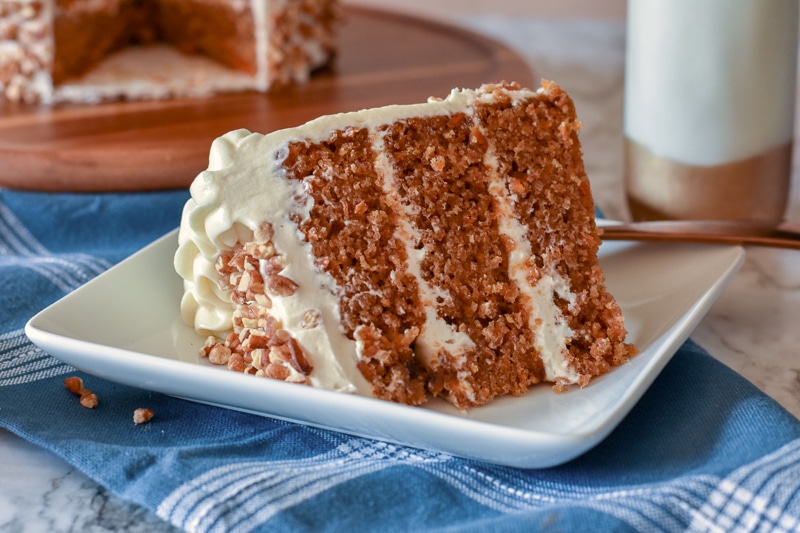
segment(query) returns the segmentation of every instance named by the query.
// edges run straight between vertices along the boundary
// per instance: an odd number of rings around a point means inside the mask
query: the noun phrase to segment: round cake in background
[[[169,98],[248,90],[265,91],[272,87],[305,82],[313,70],[329,63],[334,53],[335,0],[1,0],[0,5],[0,99],[50,104],[61,102],[97,103],[104,100]]]

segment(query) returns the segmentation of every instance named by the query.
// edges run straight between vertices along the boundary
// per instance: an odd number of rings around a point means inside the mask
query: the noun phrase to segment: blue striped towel
[[[0,190],[0,425],[59,455],[118,495],[151,509],[165,520],[188,531],[552,531],[670,531],[797,531],[800,527],[800,421],[690,341],[683,346],[635,408],[607,439],[583,456],[561,466],[538,470],[513,469],[369,440],[181,400],[83,375],[33,346],[23,334],[23,326],[33,314],[177,225],[187,191],[122,194],[48,194]],[[103,402],[90,416],[64,391],[63,378],[72,373],[83,377]],[[158,414],[148,425],[131,425],[130,412],[145,404]]]

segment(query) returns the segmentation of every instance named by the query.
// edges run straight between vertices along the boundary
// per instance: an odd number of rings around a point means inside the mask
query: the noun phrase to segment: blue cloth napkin
[[[48,194],[0,190],[0,425],[59,455],[118,495],[147,507],[165,520],[189,531],[646,531],[790,531],[800,529],[800,421],[690,341],[683,346],[631,413],[606,440],[584,455],[562,466],[538,470],[513,469],[354,437],[189,402],[105,381],[79,372],[36,348],[25,337],[22,328],[31,315],[176,226],[188,193],[184,190],[135,194]],[[63,386],[64,377],[79,374],[102,401],[99,408],[87,412]],[[130,413],[145,405],[157,414],[147,425],[133,425]]]

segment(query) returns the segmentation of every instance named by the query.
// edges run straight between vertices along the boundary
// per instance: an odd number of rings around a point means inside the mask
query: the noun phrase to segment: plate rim
[[[656,352],[632,377],[619,400],[594,424],[561,433],[511,426],[423,408],[397,404],[383,400],[278,382],[267,384],[278,393],[287,395],[291,400],[300,394],[304,401],[319,399],[362,415],[376,408],[404,421],[422,426],[448,427],[449,432],[460,427],[463,433],[489,430],[509,448],[520,449],[517,455],[488,456],[463,449],[445,449],[374,434],[353,431],[338,425],[327,425],[305,418],[289,417],[266,410],[254,410],[234,404],[219,403],[195,396],[171,393],[158,386],[137,384],[118,376],[110,376],[100,368],[88,368],[82,363],[100,361],[112,353],[117,363],[123,361],[125,366],[144,361],[146,366],[157,365],[172,371],[192,368],[203,377],[224,385],[263,389],[265,384],[250,377],[182,360],[177,356],[168,358],[115,346],[109,346],[57,332],[50,327],[57,323],[48,317],[66,305],[85,287],[99,283],[121,268],[127,267],[171,241],[177,242],[178,228],[174,228],[78,288],[44,308],[27,321],[24,330],[29,339],[48,354],[91,375],[126,385],[153,391],[183,399],[339,432],[506,466],[528,468],[543,468],[558,465],[578,457],[595,446],[613,431],[642,397],[740,268],[744,258],[744,247],[727,245],[696,245],[702,248],[715,247],[731,250],[731,259],[724,270],[668,329],[650,344],[648,348],[658,345]],[[523,453],[527,446],[539,451],[532,456]],[[74,358],[73,353],[84,354]]]

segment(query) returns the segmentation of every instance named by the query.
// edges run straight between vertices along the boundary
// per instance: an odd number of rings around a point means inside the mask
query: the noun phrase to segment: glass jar
[[[624,116],[625,149],[625,181],[631,215],[635,219],[719,219],[781,221],[786,208],[790,181],[796,95],[795,91],[798,42],[798,0],[628,0]]]

